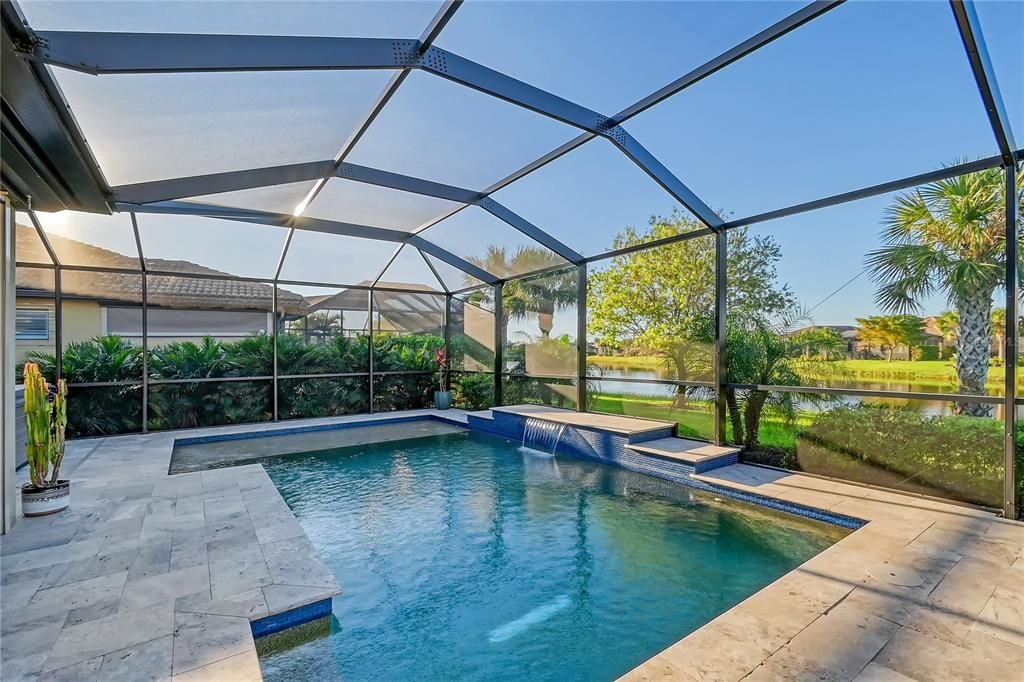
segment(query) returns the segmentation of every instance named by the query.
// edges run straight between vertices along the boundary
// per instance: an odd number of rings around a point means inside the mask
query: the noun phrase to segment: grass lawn
[[[691,400],[685,408],[675,407],[671,400],[607,393],[589,395],[592,411],[675,422],[679,425],[678,434],[683,437],[693,437],[712,440],[714,431],[714,418],[713,405],[707,401]],[[792,424],[787,424],[777,416],[767,414],[762,417],[760,428],[760,442],[765,445],[789,449],[795,448],[796,434],[800,428],[810,423],[810,416],[800,413]],[[731,427],[727,423],[727,436],[731,438]]]
[[[618,369],[648,369],[653,370],[665,367],[665,359],[654,356],[588,356],[587,362],[602,367],[606,367]]]
[[[860,359],[835,362],[835,374],[828,374],[805,372],[806,380],[847,380],[871,382],[878,381],[892,381],[901,383],[926,385],[947,384],[952,387],[956,385],[956,372],[952,360],[914,361]],[[619,369],[633,369],[656,370],[664,367],[664,359],[652,356],[590,356],[587,361],[598,366]],[[990,366],[987,386],[990,391],[1001,390],[1004,381],[1005,368],[1001,366]],[[1019,385],[1024,389],[1024,376],[1018,376]]]

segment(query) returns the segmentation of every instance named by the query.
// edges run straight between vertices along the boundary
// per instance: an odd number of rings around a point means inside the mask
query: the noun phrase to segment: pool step
[[[718,446],[703,442],[674,437],[667,437],[636,443],[629,443],[625,447],[635,452],[685,463],[694,467],[694,473],[703,473],[717,468],[734,464],[738,461],[739,448]]]

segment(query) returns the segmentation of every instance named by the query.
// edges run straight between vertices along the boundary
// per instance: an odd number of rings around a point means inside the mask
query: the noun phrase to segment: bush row
[[[141,381],[145,359],[151,382],[169,381],[174,383],[150,383],[147,420],[151,430],[195,427],[270,420],[274,406],[271,380],[238,381],[239,377],[270,376],[273,372],[273,341],[268,335],[256,335],[235,341],[221,341],[209,337],[196,341],[173,342],[150,349],[145,358],[141,348],[120,337],[107,336],[68,345],[62,356],[62,373],[70,385],[121,382],[123,386],[71,387],[69,399],[69,437],[117,434],[141,430],[143,415]],[[281,419],[327,416],[370,411],[367,376],[279,379],[278,410]],[[369,372],[369,337],[335,337],[322,344],[309,344],[299,335],[280,335],[277,344],[279,376]],[[384,335],[373,338],[374,372],[431,372],[436,369],[435,354],[445,343],[438,335]],[[430,405],[435,384],[435,374],[374,374],[374,410],[385,411],[423,407]],[[39,364],[44,375],[53,381],[56,360],[52,354],[35,352],[25,358]]]
[[[994,419],[955,415],[928,415],[912,409],[863,403],[854,405],[841,405],[814,415],[809,425],[797,429],[795,449],[791,450],[764,447],[744,454],[747,460],[838,478],[957,500],[997,508],[1002,506],[1004,468],[1002,422]],[[1024,427],[1020,427],[1017,436],[1018,467],[1024,467]],[[1018,493],[1024,500],[1024,481],[1020,481]]]

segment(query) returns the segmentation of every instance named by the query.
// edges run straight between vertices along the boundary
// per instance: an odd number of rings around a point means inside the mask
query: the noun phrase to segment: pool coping
[[[1024,524],[1002,519],[989,512],[927,499],[743,464],[737,464],[693,477],[714,487],[841,514],[865,521],[857,530],[624,675],[620,680],[767,680],[790,679],[839,680],[894,680],[1013,679],[1024,662]]]
[[[320,613],[339,588],[330,574],[313,579],[324,565],[260,464],[167,475],[173,444],[267,436],[427,418],[467,427],[467,412],[418,411],[212,428],[69,442],[73,508],[57,516],[22,520],[1,542],[3,637],[27,638],[17,657],[4,656],[5,676],[34,680],[40,671],[85,680],[105,679],[127,660],[150,666],[145,672],[178,680],[217,679],[262,680],[252,629],[283,627],[295,614],[263,623],[270,616],[299,610],[298,617]],[[695,487],[789,511],[806,510],[863,523],[859,529],[625,675],[624,679],[728,680],[798,678],[846,679],[898,672],[910,679],[948,679],[952,669],[1000,680],[1024,663],[1024,526],[986,512],[890,492],[740,464],[690,476]],[[197,599],[182,579],[200,543],[208,553],[239,552],[218,566],[252,570],[257,549],[265,566],[285,581],[321,583],[303,588],[272,579],[248,590],[243,574],[237,591]],[[127,570],[93,576],[92,563],[104,552],[136,553]],[[249,529],[229,512],[244,507],[256,544],[240,539]],[[77,581],[47,585],[57,567]],[[879,578],[891,573],[917,585],[900,586]],[[166,562],[162,573],[147,563],[155,557]],[[266,614],[255,605],[259,591]]]

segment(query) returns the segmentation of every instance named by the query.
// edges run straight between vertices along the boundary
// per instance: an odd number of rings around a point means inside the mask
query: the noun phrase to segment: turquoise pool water
[[[590,462],[521,451],[516,442],[469,433],[260,459],[346,593],[335,600],[331,635],[261,659],[265,678],[272,681],[317,680],[612,680],[840,539],[847,531],[715,497],[653,478]]]

